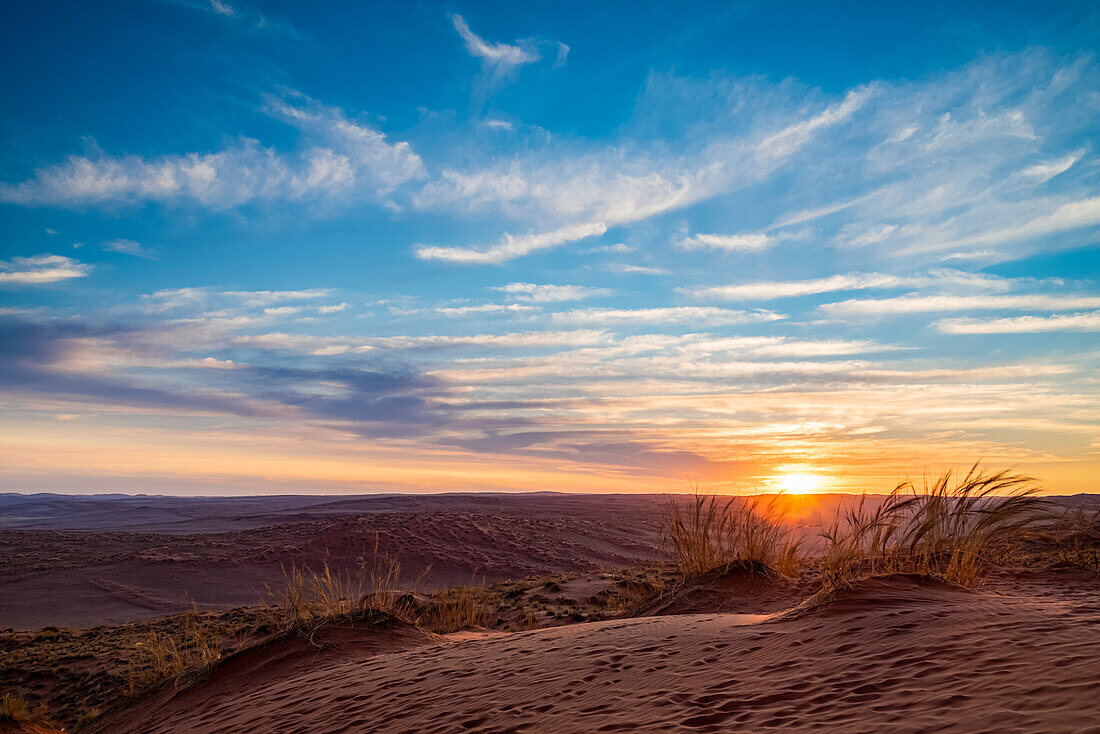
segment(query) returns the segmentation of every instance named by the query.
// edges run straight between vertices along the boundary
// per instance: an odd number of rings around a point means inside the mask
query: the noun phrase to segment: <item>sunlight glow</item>
[[[776,482],[776,486],[785,493],[792,494],[805,494],[812,493],[818,490],[822,483],[821,478],[817,476],[809,474],[788,474],[778,478]]]

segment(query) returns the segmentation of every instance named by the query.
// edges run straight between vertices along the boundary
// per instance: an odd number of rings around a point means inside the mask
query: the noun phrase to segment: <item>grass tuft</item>
[[[796,540],[779,504],[780,495],[731,498],[723,501],[716,494],[700,493],[697,487],[690,502],[686,504],[676,498],[668,498],[663,519],[662,534],[674,564],[684,578],[693,577],[717,567],[736,562],[759,563],[778,570],[785,575],[795,575],[800,567],[800,541]]]
[[[222,655],[220,634],[208,615],[200,614],[194,603],[190,612],[180,615],[178,627],[168,633],[149,628],[143,638],[135,644],[128,671],[128,691],[132,695],[163,680],[206,670],[220,659]]]
[[[483,588],[479,586],[458,586],[437,593],[427,620],[427,629],[439,634],[445,634],[475,627],[488,627],[492,609],[482,602]]]
[[[385,612],[405,621],[415,623],[419,621],[414,596],[402,589],[419,589],[423,584],[430,569],[426,569],[412,584],[402,587],[399,581],[401,574],[401,560],[379,551],[379,542],[376,535],[374,552],[370,559],[360,558],[354,570],[335,570],[326,557],[319,570],[294,566],[283,568],[284,584],[279,590],[268,589],[267,612],[273,629],[283,631],[296,628],[311,629],[321,624],[367,610]]]
[[[1039,489],[1032,478],[1007,471],[987,473],[976,463],[963,477],[948,471],[935,478],[925,477],[920,490],[910,481],[901,482],[883,502],[871,509],[863,497],[857,507],[841,514],[831,526],[821,532],[826,544],[822,561],[824,586],[843,587],[864,576],[885,573],[913,573],[939,576],[954,583],[973,587],[996,548],[1013,545],[1023,530],[1048,517],[1044,500],[1035,496]]]
[[[9,692],[0,696],[0,722],[43,722],[48,721],[48,712],[44,704],[34,708],[25,694]]]

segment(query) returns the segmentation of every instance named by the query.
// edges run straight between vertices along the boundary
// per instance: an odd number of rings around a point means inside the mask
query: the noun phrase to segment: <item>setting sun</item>
[[[791,494],[806,494],[815,492],[821,487],[821,478],[813,474],[799,474],[790,474],[779,477],[776,482],[777,488],[786,493]]]

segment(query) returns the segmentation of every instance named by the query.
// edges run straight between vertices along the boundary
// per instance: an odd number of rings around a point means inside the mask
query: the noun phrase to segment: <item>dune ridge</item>
[[[1100,702],[1094,695],[1100,682],[1094,654],[1100,647],[1100,608],[1097,583],[1073,575],[1026,579],[1004,573],[976,592],[903,576],[865,580],[809,613],[781,615],[766,623],[746,624],[740,615],[713,613],[623,619],[514,633],[465,633],[356,658],[320,653],[306,666],[226,683],[219,676],[157,699],[155,708],[139,703],[103,719],[91,731],[154,734],[222,734],[245,731],[324,734],[349,731],[502,732],[801,730],[872,731],[885,726],[894,731],[1096,731]]]

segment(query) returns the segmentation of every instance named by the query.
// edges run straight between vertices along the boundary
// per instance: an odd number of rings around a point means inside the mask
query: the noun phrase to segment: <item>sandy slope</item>
[[[748,624],[742,615],[716,613],[636,618],[516,633],[464,634],[442,639],[408,639],[406,647],[356,655],[318,653],[294,666],[220,674],[190,688],[167,691],[106,718],[95,731],[118,733],[280,732],[321,734],[341,732],[474,731],[592,732],[601,731],[987,731],[1100,732],[1100,588],[1094,576],[1046,574],[1004,574],[979,593],[903,577],[867,582],[822,607],[790,613],[767,623]]]

